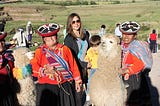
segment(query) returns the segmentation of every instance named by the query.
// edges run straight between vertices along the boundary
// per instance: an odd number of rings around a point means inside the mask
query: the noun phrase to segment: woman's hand
[[[129,78],[129,74],[125,74],[124,76],[124,80],[128,80]]]
[[[80,92],[81,90],[82,84],[80,83],[75,83],[75,88],[77,92]]]
[[[45,68],[44,73],[45,74],[54,74],[56,70],[57,69],[53,66],[49,64],[44,67]]]
[[[93,65],[89,62],[88,61],[87,68],[91,68],[92,66]]]
[[[123,69],[120,68],[118,72],[121,74],[127,74],[129,71],[127,68]]]
[[[129,71],[126,67],[125,69],[119,69],[119,73],[122,74],[124,74],[124,80],[128,80],[129,78],[129,73],[128,75]]]

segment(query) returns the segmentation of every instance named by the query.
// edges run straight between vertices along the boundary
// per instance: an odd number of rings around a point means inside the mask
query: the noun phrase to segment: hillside
[[[94,5],[87,5],[67,6],[63,6],[51,4],[47,4],[42,2],[31,2],[33,3],[27,2],[22,2],[5,4],[1,5],[5,7],[3,11],[7,13],[11,16],[13,20],[9,21],[7,21],[6,27],[6,31],[9,32],[19,27],[25,27],[26,24],[28,20],[32,21],[34,29],[37,29],[41,24],[46,23],[55,22],[60,24],[63,26],[65,26],[68,14],[72,12],[77,12],[81,16],[83,23],[84,27],[89,30],[91,34],[95,34],[97,33],[99,29],[101,24],[106,24],[107,28],[107,32],[113,33],[114,32],[115,24],[118,22],[122,22],[128,20],[133,20],[139,22],[142,26],[142,28],[140,32],[139,37],[144,39],[145,41],[147,36],[150,33],[153,28],[159,30],[160,26],[159,27],[160,19],[159,21],[160,14],[159,16],[160,6],[160,1],[147,1],[143,2],[143,0],[136,0],[136,3],[132,3],[112,4],[106,4],[103,2],[102,4]],[[63,31],[64,27],[62,27],[60,33],[61,36]],[[128,0],[123,0],[126,1]]]

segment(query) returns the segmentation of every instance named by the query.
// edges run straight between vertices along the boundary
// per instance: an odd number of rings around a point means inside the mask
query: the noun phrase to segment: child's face
[[[98,46],[94,46],[92,47],[94,51],[97,51],[98,50]]]

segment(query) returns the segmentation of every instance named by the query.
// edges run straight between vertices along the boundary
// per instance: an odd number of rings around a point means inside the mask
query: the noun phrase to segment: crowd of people
[[[60,30],[59,24],[55,23],[49,23],[42,25],[38,28],[36,32],[42,39],[43,44],[42,44],[35,50],[35,54],[33,58],[30,63],[32,66],[32,74],[33,80],[36,85],[36,106],[78,106],[90,105],[90,100],[89,91],[90,81],[92,78],[98,67],[97,65],[98,53],[98,47],[101,43],[101,38],[106,32],[106,26],[104,25],[101,26],[101,31],[96,35],[90,35],[89,31],[84,29],[80,15],[76,13],[72,13],[68,15],[65,31],[65,36],[63,44],[58,41],[58,33]],[[149,37],[150,43],[150,49],[146,42],[144,42],[137,40],[138,32],[140,30],[140,26],[137,22],[131,21],[127,21],[125,22],[116,24],[115,34],[120,40],[120,44],[122,48],[122,58],[121,69],[118,71],[126,88],[127,92],[127,100],[125,101],[125,105],[130,106],[145,106],[146,102],[151,106],[151,98],[149,89],[146,77],[150,71],[153,63],[151,52],[156,53],[156,45],[157,35],[154,29],[153,32]],[[12,76],[12,69],[14,66],[14,58],[11,54],[7,53],[5,46],[5,38],[8,34],[3,31],[0,35],[0,96],[0,106],[16,106],[16,97],[15,93],[11,90]],[[13,36],[13,40],[17,40],[17,47],[28,47],[27,42],[31,43],[32,41],[33,30],[30,20],[26,27],[26,34],[24,34],[24,29],[20,28],[18,29],[17,33]],[[144,91],[146,88],[146,92]]]

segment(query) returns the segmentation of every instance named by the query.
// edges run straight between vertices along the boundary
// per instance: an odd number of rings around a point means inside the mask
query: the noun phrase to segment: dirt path
[[[153,106],[160,106],[160,97],[159,99],[160,91],[160,51],[158,51],[158,53],[151,54],[153,55],[153,64],[152,69],[149,75],[149,79],[151,80],[149,80],[151,83],[150,87],[151,89],[152,96]]]

